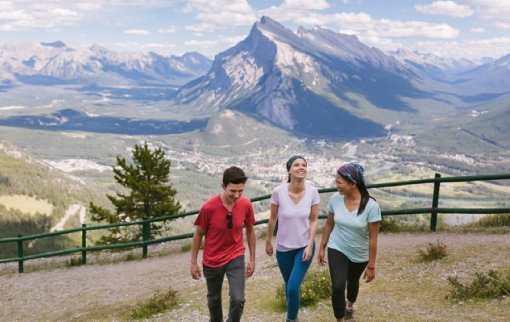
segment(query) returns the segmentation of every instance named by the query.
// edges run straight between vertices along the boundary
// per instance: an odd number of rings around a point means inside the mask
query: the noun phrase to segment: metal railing
[[[192,238],[194,233],[184,234],[154,239],[150,239],[149,227],[150,223],[177,219],[198,214],[198,210],[136,222],[91,226],[83,225],[79,228],[65,230],[26,236],[19,235],[15,237],[0,239],[0,244],[11,243],[17,243],[17,257],[12,258],[0,259],[0,263],[18,262],[18,273],[24,273],[24,261],[42,258],[81,253],[81,264],[85,265],[87,261],[87,252],[138,247],[142,247],[142,257],[146,258],[148,254],[148,245],[183,239]],[[382,188],[430,183],[434,184],[431,207],[427,208],[394,209],[381,211],[382,216],[398,215],[431,214],[430,229],[435,232],[437,224],[437,214],[442,213],[475,214],[489,214],[510,213],[510,208],[447,208],[439,207],[440,185],[444,182],[460,182],[483,181],[510,179],[510,173],[504,174],[452,177],[442,178],[440,174],[436,173],[434,178],[405,181],[374,184],[367,185],[367,189]],[[132,226],[134,225],[142,225],[142,240],[137,242],[96,246],[87,246],[87,231],[106,229],[124,226]],[[81,247],[31,255],[24,255],[23,242],[46,238],[54,236],[71,234],[72,233],[81,232]],[[249,199],[254,202],[270,199],[270,194]],[[319,193],[337,192],[337,188],[319,189]],[[255,221],[255,225],[267,223],[269,219]],[[327,216],[323,215],[318,218],[323,219]]]

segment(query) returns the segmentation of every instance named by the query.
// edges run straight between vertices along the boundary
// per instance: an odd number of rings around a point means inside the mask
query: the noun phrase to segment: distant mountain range
[[[67,42],[7,44],[0,48],[0,93],[20,86],[78,84],[77,90],[92,93],[116,93],[108,104],[123,104],[114,100],[127,98],[147,102],[159,101],[158,109],[161,113],[176,114],[182,118],[207,120],[219,111],[227,109],[235,110],[295,134],[314,137],[325,137],[348,139],[385,136],[390,130],[405,129],[412,133],[433,128],[434,118],[452,114],[461,125],[468,121],[471,127],[480,129],[471,118],[470,111],[484,109],[486,103],[496,107],[498,101],[507,102],[510,91],[510,54],[497,60],[487,59],[475,62],[464,59],[443,58],[432,55],[401,50],[391,53],[386,53],[361,43],[356,36],[342,34],[320,28],[310,30],[300,27],[296,34],[267,16],[254,24],[249,35],[235,46],[217,55],[213,61],[197,53],[166,57],[154,53],[140,54],[114,52],[99,46],[84,48]],[[99,116],[65,110],[41,117],[21,115],[0,120],[2,125],[57,129],[80,129],[86,132],[88,123],[92,132],[131,133],[118,128],[133,122],[124,115],[118,115],[120,122],[110,115],[99,122],[90,119]],[[186,126],[182,124],[153,122],[157,115],[151,114],[149,122],[139,124],[136,133],[158,134],[158,129],[166,129],[164,133],[184,131],[206,126],[203,121]],[[510,121],[505,108],[498,108],[490,116],[502,122]],[[65,113],[65,123],[50,122],[51,119],[61,119]],[[96,107],[95,114],[100,113],[101,109]]]
[[[88,48],[72,43],[57,42],[50,43],[27,42],[15,43],[10,43],[0,47],[0,82],[6,85],[28,84],[33,85],[84,84],[96,84],[100,86],[139,85],[153,84],[158,85],[167,84],[180,85],[202,75],[209,70],[211,63],[210,59],[196,52],[186,54],[182,56],[163,56],[152,52],[144,53],[115,52],[97,45]]]

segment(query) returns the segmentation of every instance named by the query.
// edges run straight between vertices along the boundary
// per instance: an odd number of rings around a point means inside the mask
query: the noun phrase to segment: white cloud
[[[11,2],[5,1],[0,1],[0,19],[7,22],[0,26],[0,29],[6,31],[16,31],[30,29],[53,29],[59,26],[67,26],[76,24],[83,19],[84,15],[78,11],[70,9],[63,3],[56,1],[55,2],[43,3],[28,1]]]
[[[102,6],[100,3],[90,2],[82,2],[76,4],[77,8],[81,10],[98,10],[102,8]]]
[[[475,60],[480,58],[489,56],[493,58],[499,58],[508,54],[508,49],[510,46],[510,37],[500,37],[498,38],[492,38],[480,40],[472,40],[448,42],[440,41],[435,42],[433,41],[419,42],[413,45],[412,46],[411,50],[415,50],[423,52],[428,52],[440,56],[457,58],[461,57]],[[490,55],[487,54],[488,52],[487,48],[490,48]]]
[[[367,38],[372,38],[376,37],[383,38],[411,38],[415,37],[422,38],[452,39],[458,37],[460,31],[446,24],[437,24],[428,22],[414,21],[402,21],[386,19],[375,20],[369,15],[365,13],[340,13],[331,15],[312,14],[302,18],[297,19],[295,22],[299,24],[310,25],[318,25],[322,27],[338,31],[342,33],[353,34]]]
[[[185,13],[196,14],[196,19],[202,23],[193,25],[189,25],[184,28],[187,30],[197,32],[212,32],[239,26],[248,26],[253,24],[257,19],[256,13],[250,6],[246,0],[217,0],[213,1],[207,0],[188,0],[186,5],[183,10]]]
[[[224,46],[230,47],[234,46],[240,42],[245,39],[245,36],[238,36],[236,37],[221,37],[215,40],[190,40],[185,42],[185,45],[190,47],[207,48],[214,48],[219,46],[226,47]]]
[[[125,29],[124,34],[133,35],[150,35],[151,33],[151,32],[147,30],[137,29],[129,29],[131,30],[126,30]]]
[[[175,33],[177,31],[177,27],[175,26],[171,26],[171,27],[164,29],[158,29],[158,33],[165,34]]]
[[[172,49],[176,47],[175,44],[167,43],[150,43],[130,42],[118,42],[113,44],[114,46],[123,50],[136,51],[144,51],[159,50]]]
[[[480,27],[475,27],[477,28],[471,28],[469,31],[473,33],[484,33],[485,31],[485,29]]]
[[[416,10],[422,13],[436,15],[446,15],[459,18],[473,16],[474,10],[467,5],[460,5],[453,1],[436,1],[431,4],[423,5],[419,4],[414,6]]]
[[[299,20],[305,20],[311,16],[322,17],[315,12],[320,11],[330,8],[329,4],[323,0],[312,1],[304,0],[285,0],[281,6],[273,6],[267,9],[262,10],[258,13],[262,16],[267,16],[272,17],[276,20],[280,22],[285,21],[293,21],[297,23],[303,23]],[[319,22],[319,19],[314,21]],[[313,23],[319,25],[319,23]]]
[[[510,29],[510,23],[504,22],[495,22],[493,25],[498,28],[501,29],[506,30]]]

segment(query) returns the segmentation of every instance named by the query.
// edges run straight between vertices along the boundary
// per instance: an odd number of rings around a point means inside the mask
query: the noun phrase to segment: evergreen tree
[[[151,150],[146,142],[143,146],[135,145],[133,152],[133,164],[128,164],[124,158],[117,157],[117,166],[113,168],[115,181],[123,187],[123,191],[117,191],[116,196],[106,195],[115,208],[115,214],[109,210],[90,203],[90,211],[92,215],[92,220],[100,222],[117,223],[140,221],[144,218],[150,219],[162,217],[178,213],[181,208],[180,203],[174,199],[176,192],[171,186],[169,177],[171,161],[166,158],[165,153],[161,148]],[[110,234],[101,237],[98,243],[103,244],[137,241],[141,240],[143,229],[141,224],[127,227],[117,227],[109,229]],[[163,226],[160,222],[150,223],[150,233],[152,237],[161,235]]]

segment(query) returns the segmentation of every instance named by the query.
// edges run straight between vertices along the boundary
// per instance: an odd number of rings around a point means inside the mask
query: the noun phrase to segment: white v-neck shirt
[[[288,251],[305,247],[308,245],[310,233],[310,223],[311,207],[319,204],[320,200],[319,194],[317,188],[305,183],[305,191],[304,195],[300,201],[296,203],[290,198],[288,190],[289,183],[284,183],[273,189],[270,200],[270,203],[278,206],[278,212],[277,217],[278,221],[277,242],[277,251]]]

